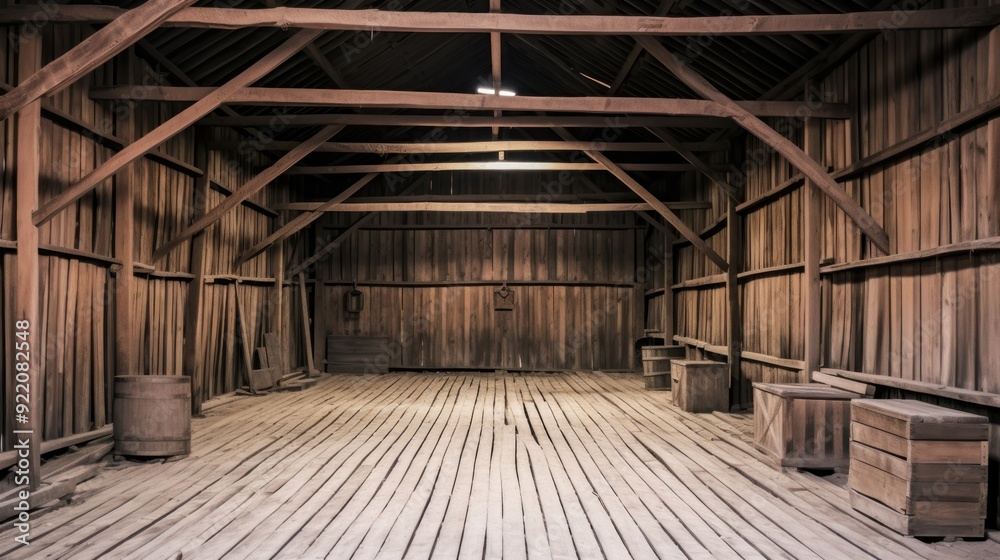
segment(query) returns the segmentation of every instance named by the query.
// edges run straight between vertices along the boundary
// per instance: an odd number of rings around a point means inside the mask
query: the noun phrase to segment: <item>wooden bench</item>
[[[852,507],[904,535],[936,537],[982,537],[985,532],[989,424],[986,417],[957,411],[914,400],[888,400],[854,400],[852,406],[849,488]]]
[[[817,383],[793,384],[778,384],[754,383],[754,442],[756,447],[770,457],[778,467],[848,470],[849,464],[850,422],[851,401],[857,394]]]

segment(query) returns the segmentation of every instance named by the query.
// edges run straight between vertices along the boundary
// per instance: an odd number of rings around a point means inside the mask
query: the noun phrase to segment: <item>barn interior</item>
[[[4,0],[0,16],[7,40],[0,44],[0,297],[3,381],[0,385],[0,556],[7,558],[1000,558],[1000,82],[1000,4],[994,0],[343,0]]]

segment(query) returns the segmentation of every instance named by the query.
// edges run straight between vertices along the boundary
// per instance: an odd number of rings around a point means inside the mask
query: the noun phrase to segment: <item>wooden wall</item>
[[[424,369],[451,368],[557,370],[629,369],[634,367],[632,345],[642,334],[644,286],[636,282],[646,227],[632,215],[598,214],[579,216],[515,214],[383,214],[357,233],[319,265],[316,276],[321,285],[316,314],[318,333],[384,335],[403,344],[396,366]],[[520,173],[502,176],[470,173],[441,174],[433,179],[426,194],[445,192],[457,194],[531,194],[556,176]],[[353,319],[343,312],[342,296],[356,280],[368,299],[365,311]],[[314,234],[325,240],[358,217],[333,214],[318,222]],[[493,294],[505,281],[516,294],[514,311],[494,311]],[[315,352],[320,359],[326,349],[321,336]],[[597,174],[594,181],[606,181]]]
[[[122,257],[115,254],[114,202],[116,179],[106,182],[40,227],[40,278],[41,290],[40,323],[33,328],[33,345],[43,353],[44,387],[35,388],[34,403],[43,409],[45,440],[88,431],[110,423],[115,355],[114,347],[116,276]],[[151,262],[154,249],[181,231],[194,218],[195,186],[200,173],[194,166],[197,143],[194,129],[183,132],[159,147],[162,157],[146,157],[133,164],[136,173],[134,255],[137,275],[132,305],[135,351],[138,358],[138,374],[176,375],[182,372],[186,298],[194,277],[190,240],[158,262]],[[121,115],[132,115],[136,135],[145,134],[176,113],[184,105],[90,101],[87,91],[93,85],[112,84],[128,64],[135,80],[148,84],[168,83],[168,76],[130,51],[43,102],[40,197],[41,203],[67,188],[110,156],[123,133]],[[206,296],[202,312],[206,336],[200,358],[206,363],[203,399],[233,390],[243,375],[242,361],[229,359],[236,343],[220,333],[233,332],[232,292],[238,277],[257,333],[272,326],[264,309],[273,305],[272,251],[234,269],[233,263],[239,252],[264,237],[273,226],[275,213],[265,213],[243,204],[206,232],[208,242]],[[1,124],[0,152],[7,163],[0,170],[0,247],[7,252],[2,258],[3,292],[4,373],[0,417],[6,447],[12,439],[12,358],[6,349],[11,347],[13,281],[16,259],[10,251],[14,240],[15,118]],[[234,190],[268,159],[262,155],[209,152],[208,175],[216,184]],[[80,42],[90,32],[84,26],[42,26],[43,60],[47,62]],[[3,29],[11,39],[0,44],[0,81],[9,86],[17,83],[16,29]],[[266,189],[252,200],[266,207],[280,199]],[[211,208],[227,195],[211,189],[207,205]],[[209,137],[230,134],[222,130],[206,132]]]

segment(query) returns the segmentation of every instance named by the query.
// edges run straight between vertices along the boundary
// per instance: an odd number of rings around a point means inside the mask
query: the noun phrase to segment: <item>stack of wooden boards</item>
[[[936,537],[983,537],[986,506],[989,423],[986,417],[961,412],[913,400],[854,400],[852,406],[849,486],[852,507],[904,535]]]
[[[675,359],[684,359],[686,355],[686,346],[680,345],[658,345],[656,346],[645,346],[641,347],[645,388],[649,390],[669,390],[671,386],[671,361]]]
[[[818,383],[786,384],[754,383],[754,446],[772,459],[777,466],[813,469],[848,469],[849,463],[851,401],[857,394]]]
[[[390,338],[378,336],[349,336],[331,335],[327,337],[326,362],[326,373],[350,373],[355,374],[378,373],[384,374],[388,372],[390,364],[393,360],[394,348]]]

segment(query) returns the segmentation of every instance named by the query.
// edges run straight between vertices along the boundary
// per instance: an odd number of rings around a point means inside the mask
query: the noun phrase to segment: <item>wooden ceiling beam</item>
[[[324,128],[309,139],[301,143],[300,146],[284,155],[269,167],[255,176],[214,207],[172,239],[163,244],[153,252],[151,265],[157,262],[182,243],[216,222],[223,216],[243,201],[254,195],[284,173],[318,146],[342,130],[343,126],[329,126]]]
[[[207,88],[205,95],[198,98],[195,103],[180,112],[141,138],[125,147],[69,188],[47,201],[33,215],[34,224],[42,225],[63,209],[95,188],[127,165],[155,148],[160,144],[184,130],[226,101],[232,93],[260,79],[301,49],[318,35],[318,31],[307,30],[298,32],[281,45],[219,88]]]
[[[783,156],[830,197],[858,226],[880,250],[888,255],[889,249],[889,240],[886,232],[854,199],[844,188],[837,184],[822,166],[791,141],[737,104],[689,67],[682,62],[655,39],[644,37],[637,37],[637,41],[664,66],[695,92],[730,109],[734,121],[759,138]]]
[[[631,72],[643,50],[641,45],[635,44],[631,52],[630,52],[611,85],[608,92],[608,96],[613,96],[618,93]],[[678,0],[662,0],[653,15],[657,17],[665,16],[673,7]]]
[[[584,151],[586,155],[613,175],[650,205],[650,208],[658,213],[672,226],[676,229],[681,236],[688,240],[724,271],[728,269],[728,262],[716,252],[693,230],[663,202],[657,198],[634,179],[621,167],[617,165],[598,151]],[[554,128],[555,132],[566,141],[573,141],[577,140],[566,129]]]
[[[290,169],[287,174],[292,175],[328,175],[351,174],[462,171],[504,172],[523,171],[604,171],[604,165],[597,163],[554,162],[495,161],[422,163],[399,163],[319,166],[301,166]],[[685,163],[666,164],[644,163],[631,163],[618,166],[628,171],[653,172],[683,172],[696,170],[693,165]]]
[[[343,202],[377,177],[379,173],[370,173],[360,179],[328,201],[321,203],[315,210],[301,214],[290,220],[281,227],[238,257],[235,263],[236,268],[263,252],[274,243],[278,243],[309,225],[324,214],[324,212],[333,211],[335,207]]]
[[[352,126],[429,127],[452,128],[490,128],[494,126],[514,128],[549,128],[556,126],[567,128],[602,128],[608,126],[623,128],[654,126],[658,127],[703,128],[737,128],[732,121],[719,117],[653,116],[634,117],[622,116],[609,117],[599,116],[506,116],[499,118],[484,116],[464,116],[459,119],[454,116],[438,115],[328,114],[286,114],[229,117],[210,116],[200,120],[200,124],[214,126],[256,126],[265,127],[279,125],[286,127],[321,126],[336,124]]]
[[[124,50],[158,27],[164,20],[193,4],[195,0],[149,0],[135,8],[127,11],[123,10],[105,26],[30,76],[20,82],[16,88],[0,97],[0,120],[4,120],[31,102],[66,87]],[[36,21],[38,15],[47,15],[54,10],[36,6],[24,6],[33,12],[20,23]],[[61,6],[54,11],[58,14]],[[5,11],[15,7],[5,7]]]
[[[361,197],[330,210],[321,210],[327,202],[297,202],[281,204],[277,208],[288,211],[319,212],[329,211],[338,212],[354,212],[344,208],[359,207],[366,205],[380,206],[388,203],[403,202],[410,205],[424,204],[425,203],[434,205],[443,204],[452,205],[459,204],[472,206],[479,205],[486,207],[504,204],[512,204],[521,209],[526,204],[538,204],[538,194],[515,197],[496,195],[475,195],[471,196],[451,195],[409,196],[404,199],[397,197]],[[649,205],[643,202],[629,201],[610,202],[581,199],[573,196],[549,200],[550,196],[545,195],[546,203],[569,207],[577,206],[585,209],[591,205],[602,209],[598,211],[613,211],[603,209],[617,205],[623,207],[636,206],[643,207]],[[674,201],[663,203],[672,210],[711,209],[711,203],[701,201]],[[487,211],[485,210],[468,210],[472,212]]]
[[[625,212],[653,210],[652,204],[644,203],[564,203],[512,202],[407,202],[395,197],[386,197],[386,202],[372,202],[344,203],[323,210],[319,208],[329,203],[315,203],[314,210],[309,210],[310,213],[337,212],[355,213],[360,212],[416,212],[513,213],[562,214],[577,214],[599,212]],[[688,209],[686,203],[677,203],[683,209]],[[663,203],[669,208],[676,203]]]
[[[388,11],[277,7],[272,9],[186,8],[166,19],[161,26],[226,29],[232,30],[252,27],[297,28],[327,30],[356,30],[385,32],[542,34],[547,35],[615,35],[654,36],[814,34],[839,34],[867,31],[993,27],[1000,21],[1000,6],[952,8],[913,11],[901,19],[897,11],[877,11],[830,14],[751,15],[676,17],[609,15],[516,14],[504,13]],[[49,20],[54,22],[106,24],[127,12],[122,8],[98,5],[63,5]],[[18,24],[35,16],[40,6],[25,5],[5,8],[0,16],[0,24]]]
[[[321,153],[364,153],[387,154],[440,154],[463,153],[488,153],[500,151],[579,151],[593,147],[591,142],[537,141],[503,141],[455,142],[410,142],[398,143],[376,142],[326,142],[314,152]],[[678,152],[679,148],[659,142],[611,142],[602,146],[603,152]],[[703,152],[723,151],[729,148],[729,142],[691,142],[677,145],[684,150]],[[283,151],[291,150],[300,143],[292,141],[272,141],[267,144],[268,150]],[[210,148],[224,150],[236,150],[242,146],[243,142],[225,141],[210,142]]]
[[[733,114],[732,106],[705,99],[606,97],[568,97],[500,96],[476,94],[380,90],[346,90],[332,89],[243,87],[227,98],[227,103],[236,104],[273,106],[278,105],[331,106],[411,109],[536,111],[549,112],[581,112],[607,114],[642,114],[686,116],[729,117]],[[845,104],[817,103],[806,108],[802,102],[790,101],[751,101],[732,101],[740,111],[763,117],[800,117],[842,119],[849,118],[850,108]],[[199,100],[212,92],[213,88],[169,87],[144,87],[142,101],[190,102]],[[92,89],[89,96],[96,100],[122,100],[133,99],[134,93],[130,87],[113,86]],[[462,117],[451,116],[452,121]]]

